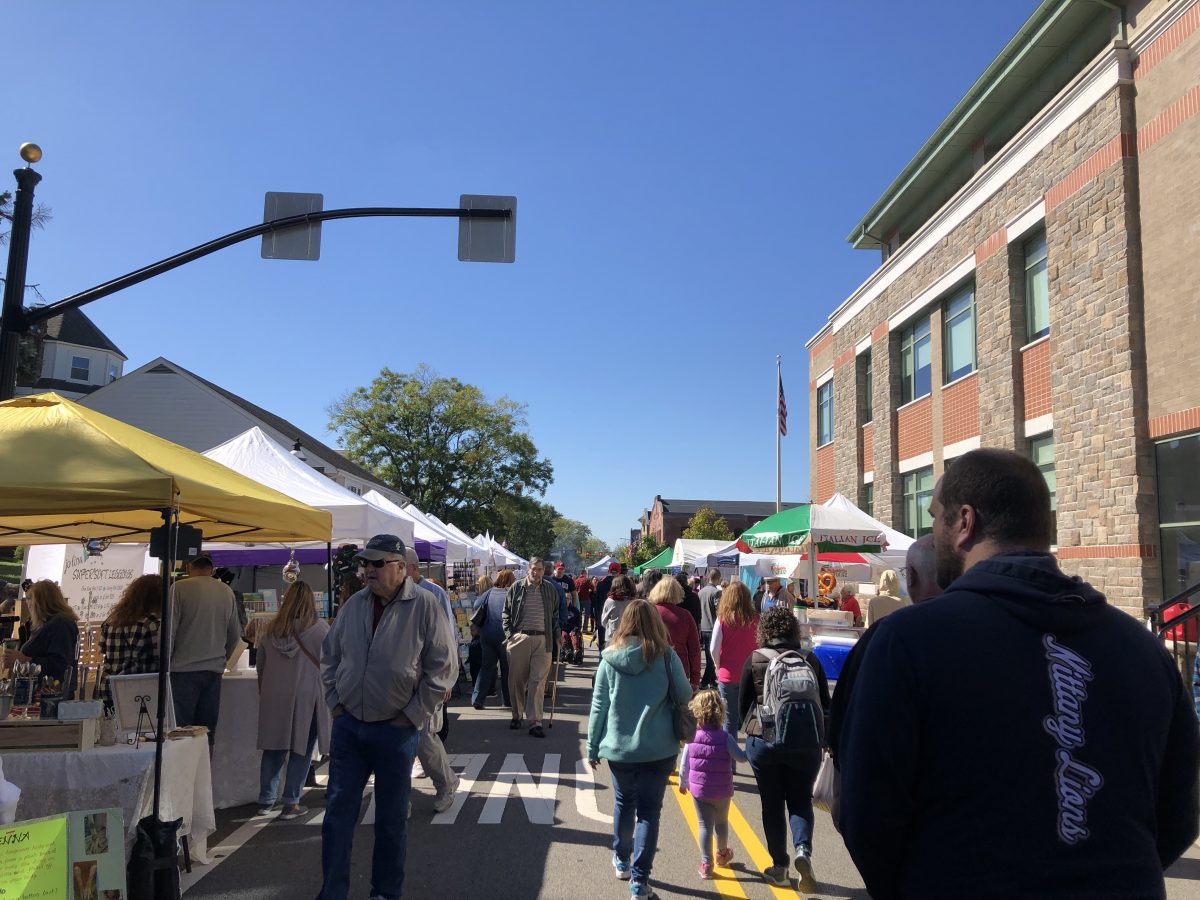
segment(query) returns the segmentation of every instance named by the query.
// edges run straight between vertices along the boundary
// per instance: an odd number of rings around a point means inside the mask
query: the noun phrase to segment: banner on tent
[[[35,580],[49,579],[59,584],[67,601],[84,622],[96,623],[105,620],[128,584],[141,575],[158,571],[158,561],[147,556],[145,544],[113,544],[100,554],[86,555],[79,544],[35,545],[27,549],[26,577]]]

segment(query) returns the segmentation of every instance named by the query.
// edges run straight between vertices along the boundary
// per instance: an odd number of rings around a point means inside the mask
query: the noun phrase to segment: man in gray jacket
[[[318,900],[345,900],[348,894],[353,836],[367,779],[373,774],[376,811],[371,897],[392,900],[401,896],[406,852],[406,821],[411,783],[411,772],[420,731],[453,684],[458,664],[456,641],[438,599],[406,577],[404,542],[395,535],[374,535],[356,558],[362,562],[365,588],[352,596],[342,607],[323,645],[321,674],[326,700],[334,715],[326,808],[322,831],[323,886]]]

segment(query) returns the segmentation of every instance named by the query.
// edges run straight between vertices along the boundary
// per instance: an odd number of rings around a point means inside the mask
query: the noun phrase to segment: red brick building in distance
[[[736,537],[753,525],[776,512],[774,501],[733,501],[664,499],[657,494],[653,503],[640,519],[642,534],[651,535],[661,544],[672,546],[688,526],[691,519],[700,508],[707,506],[725,520]],[[786,502],[781,505],[785,509],[797,506],[795,502]]]
[[[914,535],[930,530],[927,508],[934,481],[954,458],[978,446],[1008,447],[1030,455],[1045,473],[1056,501],[1058,557],[1066,570],[1090,580],[1114,603],[1138,615],[1200,579],[1200,296],[1200,0],[1135,0],[1114,4],[1045,0],[850,234],[853,247],[881,251],[882,265],[830,315],[827,323],[809,342],[811,491],[817,503],[840,490],[878,518]]]

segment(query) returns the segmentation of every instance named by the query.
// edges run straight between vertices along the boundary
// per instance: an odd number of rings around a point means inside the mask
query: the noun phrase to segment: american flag
[[[787,436],[787,408],[782,381],[781,372],[778,377],[778,425],[780,436]]]

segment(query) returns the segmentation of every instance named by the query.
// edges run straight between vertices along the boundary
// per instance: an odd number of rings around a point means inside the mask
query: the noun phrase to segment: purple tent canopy
[[[207,551],[215,566],[221,567],[246,566],[282,566],[290,560],[292,551],[286,548],[270,547],[259,547],[247,549]],[[421,561],[445,562],[445,544],[440,542],[432,543],[416,538],[413,545]],[[325,565],[328,561],[327,551],[323,548],[295,549],[295,559],[302,565]]]

